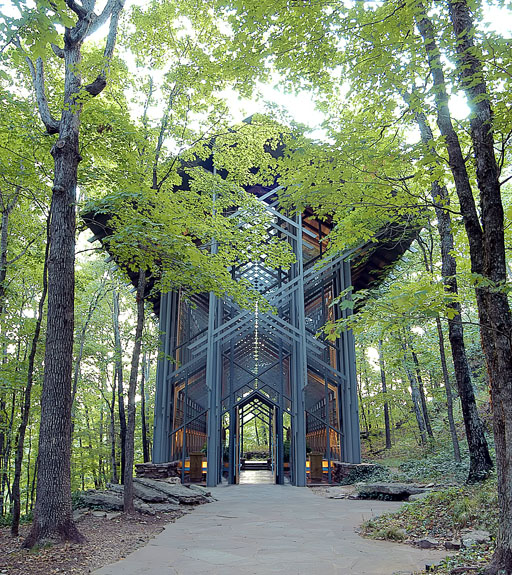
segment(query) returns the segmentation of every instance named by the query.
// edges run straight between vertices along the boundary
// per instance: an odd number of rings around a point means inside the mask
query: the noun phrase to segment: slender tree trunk
[[[437,226],[441,241],[442,274],[445,287],[448,294],[452,296],[452,300],[446,304],[450,312],[448,318],[449,338],[456,381],[462,408],[464,422],[470,457],[470,468],[468,478],[469,482],[477,481],[487,477],[492,466],[492,460],[490,456],[482,422],[478,412],[471,374],[466,353],[462,320],[462,309],[458,299],[458,284],[456,275],[457,271],[456,261],[453,255],[454,241],[452,230],[451,217],[448,209],[450,205],[448,190],[437,182],[433,182],[431,192],[438,223]],[[420,129],[422,139],[426,146],[433,141],[433,135],[425,116],[422,112],[416,112],[416,120]]]
[[[0,479],[3,475],[3,465],[6,439],[5,428],[6,430],[7,421],[6,402],[4,397],[0,396]],[[1,488],[1,479],[0,482],[0,517],[4,516],[3,515],[4,501],[4,494]]]
[[[452,389],[447,364],[444,343],[444,336],[441,321],[439,315],[436,318],[436,324],[438,333],[440,356],[441,363],[446,396],[447,400],[447,411],[450,431],[454,455],[454,459],[457,463],[461,462],[460,448],[455,423],[453,409],[453,400]]]
[[[34,508],[35,503],[36,489],[36,481],[38,472],[39,462],[39,456],[37,455],[34,467],[34,470],[31,484],[30,495],[30,507],[29,511],[32,512]]]
[[[8,424],[9,426],[5,398],[0,396],[0,517],[4,517],[5,490],[7,482],[10,447],[9,435],[6,431]],[[5,204],[3,195],[0,190],[0,198],[2,210],[1,215],[0,242],[0,319],[3,319],[5,307],[6,288],[7,266],[8,230],[9,215],[11,210]],[[3,326],[0,324],[1,332],[3,332]]]
[[[121,464],[120,477],[123,483],[124,477],[126,457],[126,452],[125,448],[126,442],[127,427],[124,400],[123,372],[122,351],[119,323],[119,292],[113,289],[113,320],[115,347],[115,370],[117,382],[117,390],[120,431]]]
[[[28,448],[26,468],[27,469],[26,476],[26,489],[25,510],[25,514],[28,515],[30,498],[29,496],[30,490],[30,485],[31,477],[30,472],[32,449],[32,435],[30,426],[29,425],[28,442]]]
[[[368,421],[367,411],[364,406],[363,398],[361,388],[361,379],[360,377],[357,383],[357,387],[359,400],[359,407],[361,412],[362,420],[364,425],[365,431],[367,435],[368,445],[370,452],[374,452],[371,440],[371,426]]]
[[[15,390],[12,394],[11,403],[11,408],[6,438],[5,448],[3,456],[3,470],[1,478],[1,483],[0,492],[1,496],[0,505],[0,516],[5,515],[4,500],[5,496],[9,497],[11,491],[10,488],[10,458],[12,446],[12,441],[14,420],[16,404],[16,394]],[[12,494],[11,499],[12,501]]]
[[[416,377],[418,384],[418,388],[420,396],[421,402],[422,411],[426,429],[428,435],[432,438],[434,437],[430,421],[425,393],[418,359],[417,355],[411,346],[411,353],[415,367]]]
[[[47,278],[48,260],[50,239],[49,238],[49,221],[47,227],[47,238],[43,271],[43,283],[42,291],[38,306],[36,325],[33,336],[28,360],[27,377],[27,383],[25,387],[23,405],[21,413],[21,421],[18,432],[18,440],[16,453],[13,486],[13,514],[11,528],[11,534],[18,537],[21,506],[20,485],[23,459],[25,435],[30,415],[31,393],[33,384],[34,368],[35,360],[44,313],[44,304],[46,299],[47,289]]]
[[[87,436],[88,444],[86,448],[89,455],[88,458],[88,466],[92,474],[93,478],[94,488],[97,489],[99,488],[98,470],[95,464],[96,462],[93,453],[92,434],[90,422],[89,410],[87,405],[84,406],[85,415],[85,419],[87,432]]]
[[[111,457],[111,483],[117,484],[119,481],[117,473],[116,445],[115,415],[116,397],[116,376],[114,375],[112,390],[112,402],[109,406],[110,416],[110,431],[111,451],[110,449]]]
[[[449,194],[445,187],[434,181],[432,185],[432,194],[438,220],[438,229],[441,239],[443,280],[448,292],[454,295],[453,302],[449,304],[453,311],[453,316],[448,319],[449,335],[456,380],[462,408],[470,456],[469,483],[487,478],[493,465],[488,449],[481,420],[478,414],[464,342],[461,307],[457,299],[456,262],[452,254],[454,245],[450,214],[445,208],[449,206]],[[431,22],[428,18],[424,6],[419,1],[416,22],[424,43],[428,61],[434,84],[434,94],[437,110],[437,123],[441,133],[445,139],[449,162],[459,200],[470,248],[471,271],[480,276],[483,272],[483,232],[481,227],[465,162],[458,137],[453,127],[448,106],[448,97],[440,53],[436,41],[436,35]],[[432,142],[433,136],[424,114],[417,112],[416,117],[423,142],[427,145]],[[484,306],[482,289],[476,287],[475,291],[479,310]]]
[[[420,440],[422,445],[426,445],[427,441],[425,425],[421,408],[421,400],[417,382],[415,376],[408,363],[407,352],[407,348],[405,343],[402,343],[403,355],[402,363],[408,379],[411,390],[411,397],[413,405],[413,408],[420,434]]]
[[[72,388],[72,402],[74,407],[75,396],[77,392],[81,363],[83,356],[84,348],[89,325],[96,310],[103,296],[104,281],[102,280],[100,286],[90,302],[85,322],[84,323],[80,332],[80,336],[79,341],[80,341],[78,353],[75,363]],[[72,418],[74,420],[74,412]]]
[[[384,398],[384,415],[385,429],[386,449],[391,449],[392,445],[391,438],[391,433],[389,411],[389,407],[387,399],[387,386],[385,368],[383,355],[382,350],[382,340],[379,340],[378,345],[378,351],[379,363],[381,382],[382,393]]]
[[[146,283],[146,276],[145,271],[141,268],[139,272],[139,276],[137,288],[137,320],[134,347],[133,351],[128,392],[128,408],[127,429],[125,450],[126,458],[124,480],[124,512],[129,513],[134,513],[133,494],[133,475],[134,453],[135,421],[136,410],[135,397],[143,330],[144,324],[144,299]]]
[[[256,442],[259,447],[260,445],[260,440],[259,435],[257,422],[257,418],[255,416],[254,421],[254,426],[256,438]]]

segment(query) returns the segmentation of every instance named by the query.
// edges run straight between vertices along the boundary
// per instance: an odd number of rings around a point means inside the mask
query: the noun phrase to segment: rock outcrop
[[[134,506],[136,511],[149,514],[183,511],[184,505],[188,507],[206,503],[214,500],[210,491],[198,485],[185,486],[175,482],[175,478],[160,480],[148,478],[134,478],[133,482],[134,492]],[[108,490],[91,490],[82,493],[80,497],[81,506],[108,511],[123,511],[123,486],[116,484],[107,484]]]

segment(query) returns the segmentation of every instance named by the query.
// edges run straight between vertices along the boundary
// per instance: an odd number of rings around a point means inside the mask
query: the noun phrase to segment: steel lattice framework
[[[230,484],[237,481],[240,458],[239,436],[240,416],[249,405],[267,415],[272,429],[272,466],[276,483],[283,483],[287,472],[293,485],[302,486],[307,482],[306,449],[321,453],[327,461],[327,480],[331,479],[332,460],[360,463],[359,423],[356,386],[354,341],[351,332],[345,332],[335,343],[319,339],[314,335],[325,322],[347,312],[329,304],[351,285],[350,264],[344,256],[326,261],[322,257],[322,238],[328,231],[322,223],[311,217],[289,216],[279,207],[274,190],[260,188],[259,199],[263,208],[271,217],[267,233],[287,241],[295,253],[296,263],[288,270],[266,268],[264,259],[232,269],[234,279],[247,278],[273,306],[275,313],[243,310],[231,300],[217,298],[214,294],[200,294],[186,300],[178,292],[162,295],[160,309],[162,352],[157,371],[153,463],[181,460],[183,476],[189,454],[207,448],[207,485],[214,486],[226,475]]]

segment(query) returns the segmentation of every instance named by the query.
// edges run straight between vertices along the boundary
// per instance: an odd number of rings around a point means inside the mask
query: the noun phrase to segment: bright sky
[[[265,94],[265,99],[286,109],[295,120],[311,128],[319,128],[324,117],[322,113],[316,110],[314,102],[309,93],[299,91],[293,94],[286,93],[278,87],[278,79],[270,86],[260,86]],[[497,32],[506,37],[512,37],[512,14],[509,10],[495,6],[486,6],[484,10],[485,16],[484,25],[488,30]],[[240,100],[234,92],[228,95],[228,102],[235,121],[239,121],[252,114],[265,111],[265,100]],[[464,95],[460,94],[451,98],[451,109],[453,116],[457,119],[462,119],[467,116],[469,110]],[[0,3],[0,14],[15,15],[17,10],[13,2],[7,0]],[[129,0],[127,4],[140,3],[141,0]],[[100,30],[96,33],[100,36],[106,32]],[[322,133],[319,129],[315,135],[321,137]]]

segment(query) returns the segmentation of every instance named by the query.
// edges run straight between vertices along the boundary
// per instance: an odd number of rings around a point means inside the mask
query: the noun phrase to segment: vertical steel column
[[[230,380],[229,385],[229,458],[228,484],[232,484],[236,483],[236,474],[235,467],[238,463],[235,461],[236,457],[236,448],[235,443],[238,439],[236,436],[236,410],[234,406],[234,340],[232,339],[230,343],[230,363],[229,376]]]
[[[279,406],[276,410],[276,436],[275,440],[277,443],[276,480],[276,484],[284,484],[284,452],[283,429],[283,421],[284,401],[283,397],[284,391],[284,369],[283,356],[282,341],[279,337],[279,355],[280,377],[280,392],[278,396],[278,402]]]
[[[207,456],[207,486],[216,486],[218,474],[218,442],[219,426],[217,388],[216,376],[217,372],[216,366],[217,362],[213,332],[215,328],[216,321],[216,297],[212,291],[209,297],[209,312],[207,350],[206,379],[206,383],[208,394],[208,433]]]
[[[291,322],[300,330],[300,341],[293,344],[294,352],[293,356],[294,374],[292,389],[293,438],[293,482],[295,486],[306,486],[307,481],[306,474],[306,433],[304,389],[307,383],[307,366],[305,316],[303,270],[302,235],[302,219],[300,214],[297,218],[298,224],[296,231],[297,238],[294,245],[297,262],[295,267],[299,280],[291,300]]]
[[[349,402],[349,420],[348,424],[351,428],[350,438],[351,442],[351,458],[348,462],[355,463],[361,463],[361,457],[360,434],[357,386],[356,363],[355,345],[354,336],[352,330],[346,331],[347,364],[348,368],[346,372]],[[351,285],[351,271],[350,262],[346,260],[343,263],[344,279],[347,287]],[[347,316],[351,314],[351,311],[344,311]],[[350,298],[350,294],[346,297]]]
[[[222,423],[222,370],[223,366],[222,359],[222,346],[221,342],[218,338],[214,343],[215,365],[215,376],[214,383],[215,387],[217,430],[217,460],[218,464],[217,473],[217,483],[221,483],[222,479],[223,461]],[[217,306],[215,328],[223,322],[224,304],[221,299],[217,299]]]
[[[159,327],[160,331],[160,352],[157,367],[155,399],[153,453],[152,459],[153,463],[163,463],[169,461],[170,457],[170,421],[171,417],[170,408],[171,399],[168,379],[169,367],[170,362],[168,358],[171,351],[172,332],[174,327],[171,320],[173,314],[174,294],[166,293],[168,294],[161,294]]]
[[[357,387],[355,357],[355,346],[352,332],[348,330],[341,335],[344,372],[346,378],[342,386],[342,406],[341,406],[343,418],[343,459],[348,462],[353,463],[360,463],[360,440],[357,395]],[[351,284],[350,273],[350,262],[344,261],[340,271],[341,283],[340,289],[346,289]],[[342,317],[346,318],[350,313],[343,309]]]
[[[207,455],[207,486],[216,486],[218,482],[219,471],[218,466],[219,443],[220,435],[220,427],[218,387],[218,371],[217,366],[218,360],[216,352],[218,346],[215,345],[214,330],[217,325],[217,298],[213,292],[209,293],[209,309],[207,343],[206,378],[206,384],[208,396],[208,432]],[[217,253],[217,243],[214,238],[212,241],[211,253]],[[212,211],[215,213],[215,207],[216,195],[214,191],[212,199],[213,203]],[[214,166],[213,173],[215,177],[216,170]]]

